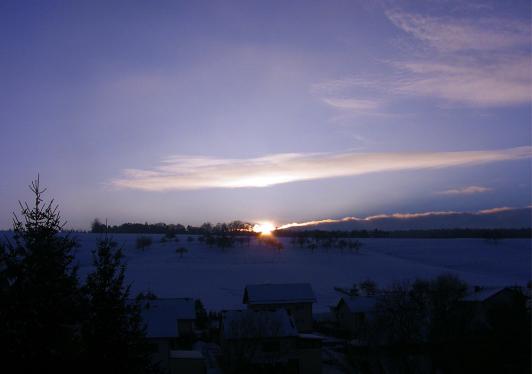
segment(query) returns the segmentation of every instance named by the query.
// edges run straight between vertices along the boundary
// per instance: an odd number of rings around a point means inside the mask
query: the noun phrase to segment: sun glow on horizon
[[[258,223],[253,226],[253,231],[262,235],[271,235],[272,233],[276,228],[273,223],[269,222],[261,222],[263,223]]]

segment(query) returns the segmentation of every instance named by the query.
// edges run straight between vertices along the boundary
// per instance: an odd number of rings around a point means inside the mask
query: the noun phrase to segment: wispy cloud
[[[496,207],[498,208],[494,208],[482,210],[478,211],[477,214],[484,215],[495,214],[503,212],[515,210],[517,208],[507,207]],[[528,208],[531,208],[529,205]]]
[[[321,224],[339,223],[348,222],[358,222],[365,223],[378,221],[386,219],[394,219],[403,220],[421,218],[444,216],[471,215],[477,215],[477,216],[498,214],[498,213],[523,209],[527,209],[526,208],[506,207],[499,207],[495,208],[487,209],[473,212],[449,211],[435,211],[412,213],[404,213],[382,214],[370,216],[364,218],[354,217],[346,217],[338,219],[330,219],[316,220],[301,222],[293,222],[279,226],[277,229],[285,229],[297,227],[315,226]]]
[[[440,191],[436,192],[436,194],[441,195],[468,195],[482,193],[492,191],[493,189],[488,187],[478,186],[466,186],[468,187],[457,188]]]
[[[472,165],[532,157],[532,147],[526,146],[516,148],[482,151],[440,152],[367,153],[298,153],[278,154],[255,158],[241,159],[225,159],[206,157],[177,156],[164,160],[160,165],[149,170],[131,169],[124,170],[123,176],[112,180],[111,184],[116,187],[150,191],[181,190],[212,188],[266,187],[284,183],[356,175],[379,172],[439,168]]]
[[[460,19],[447,17],[434,17],[394,10],[390,10],[386,12],[388,19],[398,27],[422,42],[444,53],[463,51],[500,51],[522,46],[528,46],[530,28],[528,23],[520,20],[508,19],[501,19],[493,17],[488,17]]]
[[[377,100],[373,100],[350,98],[324,98],[323,101],[327,104],[333,107],[341,109],[345,109],[357,112],[362,112],[371,111],[376,109],[381,105]]]
[[[461,18],[435,17],[395,10],[388,10],[385,15],[398,28],[404,32],[404,39],[409,48],[409,53],[394,57],[384,62],[393,70],[390,75],[365,79],[361,77],[351,77],[318,83],[312,87],[313,92],[326,98],[342,96],[345,102],[349,101],[348,93],[358,100],[361,92],[374,91],[371,96],[366,96],[364,100],[393,100],[396,96],[407,97],[426,97],[435,98],[458,105],[477,107],[498,107],[531,103],[532,76],[530,72],[531,61],[530,48],[530,23],[522,20],[492,17]],[[329,100],[322,100],[327,104],[340,109],[344,108]],[[382,106],[365,109],[382,113]]]
[[[530,102],[531,96],[530,58],[526,56],[499,56],[494,58],[488,63],[483,63],[470,59],[466,59],[451,61],[444,59],[436,61],[432,60],[400,62],[394,63],[395,67],[405,73],[405,78],[391,82],[391,90],[399,94],[429,97],[436,97],[454,103],[464,105],[486,107],[490,106],[495,107],[521,104]]]

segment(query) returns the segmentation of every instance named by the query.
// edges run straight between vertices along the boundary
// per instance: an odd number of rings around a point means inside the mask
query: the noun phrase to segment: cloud
[[[495,214],[503,212],[511,211],[516,209],[517,208],[507,207],[496,207],[498,208],[494,208],[482,210],[478,211],[477,214],[484,215]],[[527,207],[530,208],[530,207],[531,206]]]
[[[354,217],[346,217],[338,219],[326,219],[309,221],[301,222],[300,223],[296,222],[285,224],[278,227],[277,229],[285,229],[295,227],[315,226],[316,225],[332,223],[353,222],[368,222],[380,220],[389,218],[402,219],[406,219],[426,217],[433,216],[447,216],[451,215],[460,214],[460,212],[452,211],[430,211],[432,212],[410,213],[404,213],[382,214],[370,216],[364,218]]]
[[[481,193],[488,192],[493,190],[492,188],[480,186],[468,186],[466,187],[458,188],[441,191],[436,192],[436,194],[441,195],[468,195]]]
[[[149,191],[186,190],[216,188],[266,187],[284,183],[356,175],[379,172],[439,168],[482,164],[492,162],[528,158],[532,157],[532,146],[483,151],[376,153],[298,153],[276,154],[257,158],[239,159],[225,159],[205,157],[176,156],[165,160],[158,166],[150,170],[125,169],[122,176],[111,181],[111,185],[116,187]]]
[[[396,11],[387,11],[387,15],[391,22],[420,42],[423,48],[428,48],[428,54],[414,60],[398,61],[393,64],[406,75],[406,79],[395,81],[394,88],[396,92],[421,96],[433,96],[460,103],[477,106],[500,106],[527,103],[531,100],[530,53],[530,23],[519,20],[490,17],[482,17],[459,19],[440,17],[432,17]]]
[[[490,63],[480,63],[474,60],[450,61],[444,59],[437,61],[396,62],[395,67],[406,74],[405,78],[390,82],[393,91],[399,94],[429,97],[436,97],[447,101],[464,105],[486,107],[497,107],[529,103],[531,98],[530,58],[526,56],[506,56],[494,58]]]
[[[400,29],[427,45],[445,53],[467,51],[500,51],[529,45],[530,41],[529,37],[530,27],[528,23],[520,20],[510,19],[501,19],[493,17],[488,17],[460,19],[441,17],[433,17],[394,10],[386,11],[387,18]]]
[[[300,227],[314,226],[322,224],[353,222],[367,223],[380,221],[387,219],[406,220],[420,218],[455,216],[467,215],[478,216],[494,215],[503,212],[522,210],[527,208],[503,207],[498,207],[489,209],[481,210],[474,212],[446,211],[434,211],[414,213],[404,213],[382,214],[370,216],[364,218],[352,217],[346,217],[338,219],[328,219],[289,223],[277,227],[277,229],[284,229]]]
[[[350,77],[323,82],[313,85],[311,91],[327,98],[341,95],[345,103],[349,102],[349,96],[354,96],[372,90],[372,96],[368,100],[392,101],[397,97],[431,97],[462,106],[481,107],[498,107],[529,104],[531,100],[532,73],[530,75],[530,39],[531,25],[527,22],[516,19],[489,17],[471,17],[461,18],[435,17],[395,10],[390,10],[385,13],[391,23],[404,32],[406,43],[409,47],[408,54],[403,54],[383,62],[393,71],[390,75],[383,75],[367,79],[363,77]],[[324,102],[339,109],[344,108],[336,102],[325,99]],[[382,112],[380,105],[364,109]]]
[[[345,109],[358,112],[362,112],[371,111],[377,109],[380,105],[379,101],[373,100],[362,99],[348,98],[347,99],[341,98],[324,98],[323,101],[327,104],[333,107],[341,109]]]

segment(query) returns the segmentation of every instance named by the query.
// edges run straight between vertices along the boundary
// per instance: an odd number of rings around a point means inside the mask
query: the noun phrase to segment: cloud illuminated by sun
[[[258,223],[253,226],[253,231],[262,235],[271,235],[272,231],[273,231],[277,228],[270,222],[261,222],[263,223]]]
[[[268,155],[263,157],[242,159],[222,159],[207,157],[176,156],[163,162],[160,166],[148,170],[134,169],[126,169],[122,177],[112,180],[111,184],[116,187],[152,191],[187,190],[210,188],[224,188],[267,187],[284,183],[360,175],[371,173],[407,170],[437,169],[448,167],[479,165],[494,162],[530,158],[532,154],[532,146],[523,146],[514,148],[481,151],[435,152],[387,152],[365,153],[352,152],[336,153],[297,153]]]

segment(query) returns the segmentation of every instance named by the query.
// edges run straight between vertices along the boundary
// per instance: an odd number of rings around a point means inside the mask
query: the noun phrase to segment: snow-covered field
[[[289,239],[281,239],[285,248],[281,253],[252,241],[250,246],[237,246],[223,251],[219,248],[209,247],[197,241],[189,242],[186,236],[179,236],[180,242],[160,243],[161,235],[153,235],[153,244],[143,252],[135,248],[136,234],[116,234],[112,236],[124,249],[128,262],[127,276],[134,292],[150,290],[160,297],[187,297],[200,298],[209,310],[241,308],[244,285],[251,283],[310,282],[315,291],[318,301],[314,311],[322,312],[337,301],[338,295],[334,290],[335,286],[348,286],[368,278],[375,280],[380,286],[386,286],[395,281],[420,277],[433,277],[443,273],[453,273],[473,285],[498,286],[520,284],[526,284],[531,278],[531,241],[526,239],[514,239],[502,240],[496,245],[480,239],[365,239],[359,254],[343,252],[336,249],[312,251],[308,249],[291,246]],[[79,239],[81,246],[77,251],[81,276],[91,270],[92,257],[91,250],[95,248],[99,234],[73,234]],[[182,258],[174,250],[180,246],[189,250]]]

